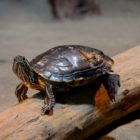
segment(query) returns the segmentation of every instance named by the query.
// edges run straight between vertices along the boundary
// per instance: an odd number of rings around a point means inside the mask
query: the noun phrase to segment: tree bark
[[[41,115],[41,110],[40,110],[43,105],[43,100],[39,93],[29,99],[6,110],[0,114],[0,139],[5,140],[12,140],[16,139],[21,140],[74,140],[82,140],[95,133],[112,122],[121,118],[132,112],[140,109],[140,50],[140,46],[134,48],[120,54],[114,57],[115,63],[114,70],[115,68],[116,73],[119,73],[121,77],[121,87],[116,97],[116,102],[112,103],[109,99],[105,90],[102,85],[100,89],[93,97],[90,91],[87,87],[80,89],[82,90],[72,91],[63,95],[59,95],[54,109],[52,114],[46,115]]]

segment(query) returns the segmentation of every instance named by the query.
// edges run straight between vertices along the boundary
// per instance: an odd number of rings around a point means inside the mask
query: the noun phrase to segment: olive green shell
[[[70,82],[77,79],[82,78],[95,77],[105,74],[111,70],[113,63],[114,63],[112,59],[106,55],[101,51],[96,49],[84,46],[76,45],[63,45],[65,46],[61,46],[55,47],[41,54],[36,57],[30,62],[31,66],[35,72],[48,80],[52,81],[61,82]]]

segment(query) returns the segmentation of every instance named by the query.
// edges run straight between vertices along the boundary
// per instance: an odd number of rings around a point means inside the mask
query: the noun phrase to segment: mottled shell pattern
[[[56,82],[69,82],[80,79],[86,79],[90,77],[97,77],[102,75],[110,71],[114,62],[111,58],[106,55],[101,51],[96,49],[84,46],[78,45],[66,45],[55,47],[41,54],[36,57],[30,62],[31,66],[36,73],[41,76],[48,80]]]

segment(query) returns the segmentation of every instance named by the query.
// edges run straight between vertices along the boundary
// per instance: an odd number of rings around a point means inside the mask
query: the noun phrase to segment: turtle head
[[[23,56],[19,56],[19,55],[15,57],[13,63],[13,72],[25,83],[34,83],[34,74],[32,69],[30,65],[28,60]]]

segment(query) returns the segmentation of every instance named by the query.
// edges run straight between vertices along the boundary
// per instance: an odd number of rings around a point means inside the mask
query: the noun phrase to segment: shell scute
[[[60,82],[67,82],[72,81],[76,79],[89,77],[93,76],[96,77],[97,75],[101,75],[108,71],[110,71],[113,64],[113,60],[102,52],[102,51],[92,48],[78,45],[67,45],[65,46],[60,46],[53,48],[42,54],[34,58],[30,63],[33,69],[40,75],[48,79],[48,80]]]

